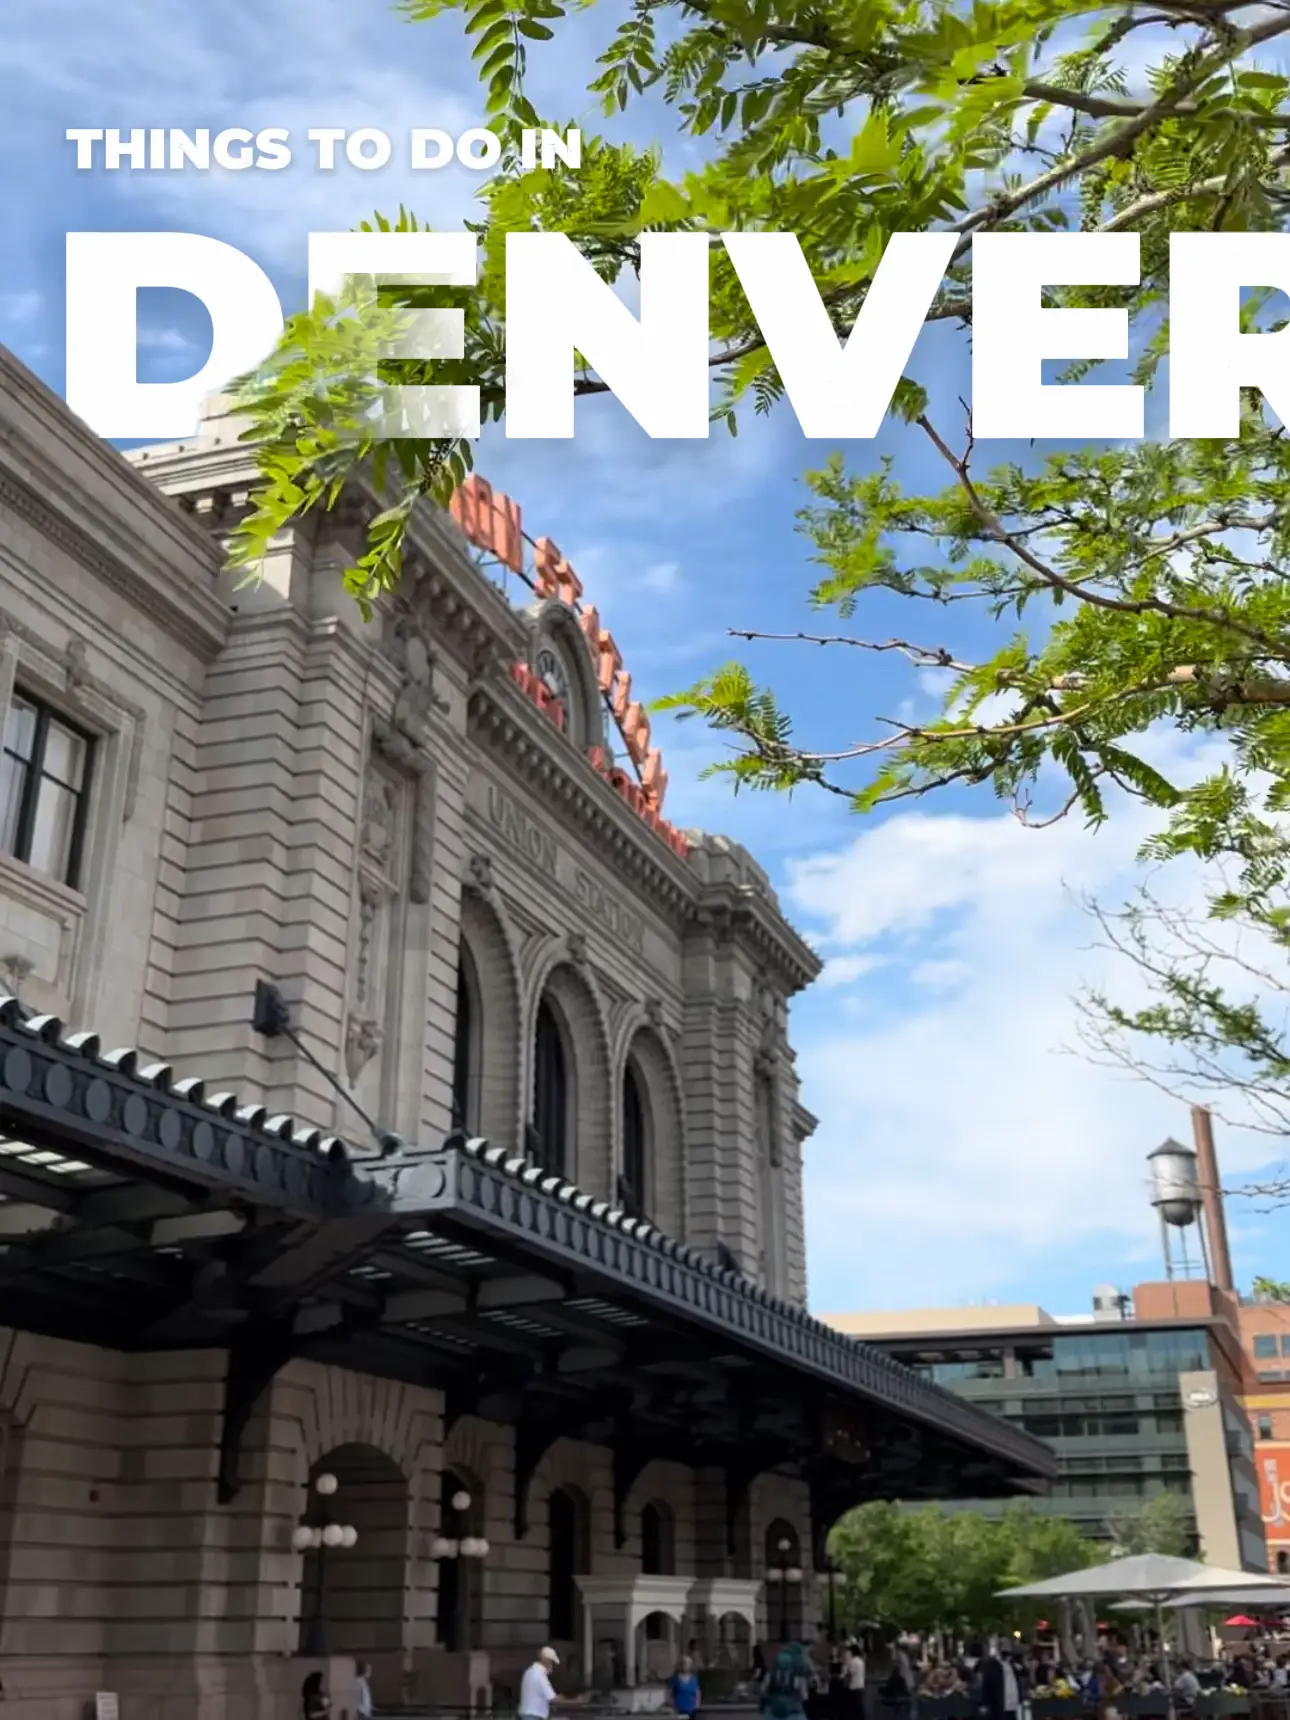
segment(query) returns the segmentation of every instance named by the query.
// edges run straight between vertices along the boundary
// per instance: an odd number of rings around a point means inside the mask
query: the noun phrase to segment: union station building
[[[529,538],[516,505],[475,481],[445,514],[420,514],[401,592],[364,621],[342,584],[378,502],[359,491],[282,539],[257,584],[238,583],[221,565],[255,472],[218,400],[193,441],[121,456],[0,348],[0,1669],[7,1720],[165,1720],[287,1720],[310,1668],[327,1667],[336,1715],[352,1713],[352,1659],[370,1659],[378,1706],[503,1707],[537,1645],[556,1644],[563,1683],[640,1689],[693,1642],[710,1668],[745,1671],[753,1643],[812,1636],[827,1613],[825,1536],[842,1511],[864,1500],[1002,1496],[1043,1490],[1053,1466],[1045,1446],[808,1316],[801,1159],[814,1122],[800,1101],[786,1011],[819,966],[738,844],[668,823],[665,775],[616,639],[554,543]]]

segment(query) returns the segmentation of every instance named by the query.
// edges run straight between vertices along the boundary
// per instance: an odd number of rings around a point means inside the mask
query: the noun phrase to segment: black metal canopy
[[[220,1491],[233,1494],[240,1433],[261,1389],[295,1355],[443,1389],[448,1422],[472,1412],[517,1426],[516,1534],[524,1534],[527,1484],[550,1443],[571,1434],[612,1446],[618,1511],[644,1463],[661,1456],[725,1472],[731,1537],[741,1492],[756,1474],[779,1469],[810,1482],[817,1528],[862,1499],[973,1496],[1040,1490],[1055,1472],[1049,1449],[654,1229],[488,1143],[454,1136],[435,1151],[361,1157],[343,1142],[154,1066],[141,1067],[134,1051],[104,1052],[96,1035],[65,1036],[53,1017],[27,1019],[16,999],[0,999],[0,1323],[118,1349],[227,1348],[230,1363]]]

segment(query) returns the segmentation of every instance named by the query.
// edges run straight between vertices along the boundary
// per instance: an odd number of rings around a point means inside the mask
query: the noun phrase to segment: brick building
[[[130,1720],[264,1720],[297,1713],[303,1670],[328,1663],[342,1712],[354,1654],[373,1659],[378,1700],[458,1702],[505,1689],[535,1644],[555,1638],[576,1680],[610,1647],[629,1683],[682,1634],[703,1636],[713,1657],[745,1655],[751,1634],[811,1623],[828,1524],[861,1498],[1042,1489],[1053,1463],[1039,1443],[826,1329],[806,1315],[800,1159],[809,1131],[786,1031],[788,1002],[818,967],[745,850],[665,822],[662,770],[616,646],[551,543],[522,548],[515,509],[476,486],[452,519],[421,514],[400,595],[364,621],[341,582],[377,503],[362,491],[285,536],[253,587],[222,572],[223,540],[244,507],[253,467],[219,406],[191,444],[118,456],[0,349],[0,703],[4,716],[0,898],[0,1651],[8,1720],[80,1720],[95,1691],[117,1693]]]
[[[1268,1300],[1242,1300],[1239,1311],[1239,1326],[1244,1355],[1246,1379],[1243,1401],[1252,1430],[1269,1569],[1277,1574],[1290,1575],[1290,1305]]]

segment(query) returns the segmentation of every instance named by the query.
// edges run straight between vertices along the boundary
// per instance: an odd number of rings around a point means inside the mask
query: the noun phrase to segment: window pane
[[[1283,1333],[1281,1337],[1281,1352],[1282,1356],[1290,1357],[1290,1333]]]
[[[1255,1357],[1263,1358],[1275,1357],[1278,1353],[1278,1343],[1275,1335],[1256,1335],[1253,1341],[1253,1352]]]
[[[66,788],[44,777],[39,785],[28,860],[33,867],[62,881],[66,880],[70,856],[77,797]]]
[[[25,700],[15,697],[9,710],[5,734],[5,749],[25,761],[31,760],[34,741],[37,715],[35,707]]]
[[[71,789],[78,790],[82,787],[87,749],[84,739],[51,718],[48,728],[42,764],[43,772]]]
[[[29,768],[6,750],[0,757],[0,849],[11,854],[16,852],[18,829],[23,791]]]

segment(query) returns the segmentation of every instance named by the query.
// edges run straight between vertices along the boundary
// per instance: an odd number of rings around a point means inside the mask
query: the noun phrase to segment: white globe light
[[[439,1559],[455,1558],[457,1549],[456,1542],[442,1536],[436,1536],[432,1541],[430,1550],[432,1558]]]
[[[451,1497],[451,1505],[453,1510],[459,1513],[467,1511],[470,1507],[472,1502],[470,1493],[460,1489]]]
[[[316,1492],[320,1495],[326,1497],[334,1495],[338,1488],[338,1480],[333,1474],[323,1473],[317,1477],[314,1484]]]
[[[358,1537],[358,1531],[353,1525],[347,1525],[342,1530],[342,1536],[341,1545],[346,1548],[351,1548],[356,1545]]]
[[[777,1550],[781,1553],[787,1553],[791,1547],[791,1541],[786,1537],[779,1539],[777,1546]]]
[[[340,1525],[330,1524],[323,1529],[322,1534],[323,1543],[328,1547],[332,1548],[339,1547],[343,1542],[343,1530]]]
[[[476,1556],[482,1559],[488,1556],[490,1549],[489,1543],[486,1539],[481,1537],[476,1540]]]
[[[803,1573],[801,1569],[797,1568],[790,1568],[785,1572],[786,1579],[789,1584],[801,1583],[803,1579]]]
[[[314,1531],[306,1526],[299,1526],[294,1531],[292,1537],[292,1546],[298,1552],[304,1552],[312,1547]]]
[[[467,1537],[460,1541],[460,1554],[466,1558],[474,1558],[479,1557],[479,1548],[480,1544],[477,1538]]]

